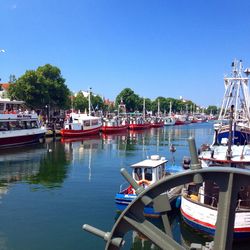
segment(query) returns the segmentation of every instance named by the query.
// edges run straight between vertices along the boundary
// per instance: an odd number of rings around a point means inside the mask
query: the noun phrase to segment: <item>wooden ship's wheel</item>
[[[135,231],[149,239],[153,244],[161,249],[170,250],[186,249],[174,240],[172,234],[168,216],[168,213],[171,209],[169,198],[166,192],[172,188],[192,182],[199,183],[209,180],[213,180],[220,187],[219,196],[218,211],[214,241],[212,245],[208,247],[197,244],[192,244],[190,249],[211,249],[228,250],[232,249],[234,227],[235,209],[235,205],[237,201],[237,195],[240,187],[249,185],[250,176],[250,172],[242,169],[218,167],[210,167],[212,168],[189,170],[181,173],[168,176],[144,190],[135,182],[125,169],[121,170],[122,175],[126,178],[135,189],[138,196],[122,213],[117,220],[112,228],[111,232],[104,232],[89,225],[83,225],[84,230],[88,231],[102,238],[106,241],[106,250],[114,250],[121,249],[125,243],[124,236],[130,231]],[[150,204],[153,204],[154,210],[160,213],[163,223],[163,229],[159,228],[149,221],[144,215],[144,207]]]

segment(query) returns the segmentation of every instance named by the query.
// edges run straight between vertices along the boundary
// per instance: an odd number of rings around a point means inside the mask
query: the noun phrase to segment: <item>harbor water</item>
[[[35,250],[104,249],[106,243],[101,239],[82,230],[82,225],[86,223],[94,226],[104,231],[111,231],[113,225],[117,216],[114,200],[115,193],[119,191],[120,185],[125,182],[119,171],[123,166],[130,172],[130,165],[142,160],[151,155],[158,154],[168,159],[168,166],[177,165],[180,171],[183,171],[181,165],[183,157],[189,155],[187,139],[191,136],[195,137],[197,146],[212,143],[213,129],[212,123],[203,123],[144,130],[140,132],[130,131],[117,135],[102,135],[75,140],[65,139],[65,140],[49,138],[42,144],[0,151],[0,250]],[[175,231],[176,239],[180,242],[194,242],[198,239],[193,239],[194,235],[182,222],[178,214],[173,220],[172,226]],[[150,245],[141,237],[133,233],[126,237],[127,243],[124,249],[150,249]],[[169,149],[172,144],[177,150],[172,154]],[[203,242],[210,239],[202,237]]]

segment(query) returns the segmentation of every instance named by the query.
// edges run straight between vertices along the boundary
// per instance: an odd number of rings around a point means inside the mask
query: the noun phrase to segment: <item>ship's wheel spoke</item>
[[[215,249],[230,249],[233,239],[234,228],[235,214],[235,210],[239,188],[240,181],[238,176],[230,172],[225,179],[219,181],[220,190],[219,195],[218,211],[216,225],[216,231],[214,241],[214,245]]]

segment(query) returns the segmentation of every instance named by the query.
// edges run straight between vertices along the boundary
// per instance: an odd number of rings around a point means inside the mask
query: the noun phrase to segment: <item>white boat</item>
[[[35,112],[29,112],[27,111],[23,112],[18,108],[25,102],[19,101],[12,101],[8,99],[0,99],[0,132],[0,148],[7,148],[17,146],[21,146],[27,144],[36,143],[43,140],[45,135],[45,128],[42,127],[39,121],[38,116]]]
[[[152,185],[161,179],[170,174],[169,172],[166,172],[166,165],[167,161],[165,157],[161,157],[158,155],[152,155],[151,157],[135,164],[131,165],[132,169],[132,177],[136,182],[136,183],[144,188],[146,188],[151,185]],[[123,211],[137,196],[136,192],[131,185],[125,188],[121,184],[120,188],[120,192],[117,193],[115,197],[115,201],[118,213],[119,212]],[[179,200],[178,198],[180,194],[181,187],[175,187],[167,192],[172,207],[179,207]],[[145,206],[144,211],[145,216],[150,217],[159,217],[160,215],[159,213],[154,211],[152,204],[148,204],[150,205]]]
[[[100,117],[91,116],[87,114],[75,113],[70,113],[68,121],[65,122],[64,127],[61,131],[61,136],[64,137],[82,137],[82,136],[98,134],[100,131],[102,126],[102,122]]]
[[[164,126],[164,119],[161,117],[160,112],[160,102],[158,99],[158,108],[157,115],[155,116],[151,116],[150,127],[155,128],[165,127]]]
[[[172,115],[172,104],[170,101],[170,107],[168,116],[164,117],[164,126],[170,126],[175,125],[176,121],[175,117]]]
[[[242,61],[233,60],[235,61],[232,64],[232,71],[231,76],[224,78],[225,91],[221,108],[218,120],[219,122],[216,123],[214,128],[216,133],[216,137],[214,140],[214,144],[220,144],[223,138],[228,138],[229,131],[229,127],[228,123],[230,111],[231,107],[234,106],[234,115],[233,124],[232,143],[235,144],[239,144],[244,145],[250,142],[250,122],[249,99],[249,86],[248,88],[249,80],[248,76],[250,73],[250,69],[246,69],[245,72],[246,76],[243,76],[243,70]]]
[[[143,99],[143,111],[142,116],[138,114],[134,113],[135,115],[134,116],[130,116],[128,120],[129,125],[128,125],[130,130],[142,130],[150,128],[150,123],[146,118],[145,99]]]
[[[89,112],[88,114],[71,112],[68,117],[67,121],[64,124],[63,130],[62,128],[61,131],[61,136],[64,137],[82,137],[82,136],[98,134],[100,132],[102,125],[101,117],[93,116],[91,114],[91,104],[90,100],[91,92],[89,92]]]
[[[127,118],[124,118],[117,116],[110,118],[103,118],[103,122],[101,130],[104,133],[115,133],[125,131],[128,129],[128,125]]]
[[[183,190],[181,205],[181,211],[184,221],[192,227],[213,235],[216,229],[217,211],[217,206],[219,199],[219,186],[212,180],[199,184],[189,183]],[[204,168],[217,166],[238,168],[250,170],[250,145],[233,145],[230,143],[230,139],[223,138],[220,145],[203,145],[200,150],[199,158],[201,162],[201,166]],[[234,234],[234,238],[239,239],[250,239],[250,185],[246,186],[243,186],[239,189],[235,213]],[[233,132],[230,131],[229,138],[231,137]],[[230,123],[232,128],[232,117]]]

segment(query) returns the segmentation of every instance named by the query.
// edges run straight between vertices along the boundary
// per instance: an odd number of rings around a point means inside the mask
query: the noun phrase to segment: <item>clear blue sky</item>
[[[94,92],[112,100],[125,88],[129,87],[139,96],[154,99],[159,96],[178,98],[182,96],[202,106],[213,105],[220,105],[224,90],[223,78],[225,73],[230,73],[232,59],[243,59],[244,66],[250,66],[250,0],[244,0],[180,0],[176,1],[166,0],[42,0],[0,0],[0,49],[5,49],[7,53],[0,53],[0,77],[3,82],[7,82],[11,73],[19,77],[27,70],[34,69],[47,63],[59,67],[69,89],[73,91],[86,90],[91,86]]]

